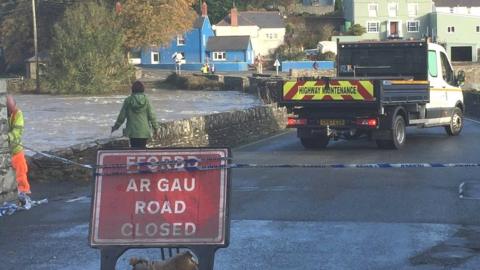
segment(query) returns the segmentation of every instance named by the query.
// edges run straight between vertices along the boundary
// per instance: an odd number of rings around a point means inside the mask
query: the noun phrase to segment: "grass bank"
[[[55,91],[51,90],[52,88],[46,80],[40,80],[40,92],[36,92],[36,80],[32,79],[18,78],[7,78],[7,92],[14,94],[48,94],[69,95],[69,93],[58,93]],[[130,85],[125,84],[120,86],[116,89],[112,89],[108,91],[102,92],[100,90],[98,94],[91,94],[96,96],[101,95],[122,94],[126,94],[130,93]],[[70,95],[78,95],[80,94],[74,93]]]

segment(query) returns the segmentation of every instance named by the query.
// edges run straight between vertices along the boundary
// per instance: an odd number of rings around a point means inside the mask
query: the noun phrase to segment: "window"
[[[453,26],[451,26],[447,28],[447,32],[450,33],[454,33],[455,31],[455,27]]]
[[[277,33],[273,34],[275,33],[269,33],[265,34],[266,38],[269,39],[276,39],[278,38],[278,34]]]
[[[367,32],[370,33],[378,33],[379,31],[379,22],[368,22],[367,25]]]
[[[226,59],[226,52],[213,52],[213,60],[221,61],[225,61]]]
[[[397,17],[398,9],[398,4],[396,3],[389,3],[388,6],[388,11],[389,17]]]
[[[479,33],[480,33],[480,26],[476,26],[476,32]]]
[[[407,31],[410,32],[419,32],[419,21],[408,21],[407,24]]]
[[[442,52],[441,52],[442,72],[443,79],[449,84],[451,85],[455,85],[455,78],[454,73],[449,63],[447,56]]]
[[[178,46],[182,46],[185,45],[186,41],[185,43],[185,39],[184,35],[177,35],[177,44]]]
[[[152,52],[151,55],[151,63],[153,64],[157,64],[159,63],[159,59],[160,57],[159,52]]]
[[[416,17],[418,14],[419,5],[416,3],[408,3],[408,16],[411,17]]]
[[[438,75],[437,64],[437,56],[435,51],[429,51],[428,54],[428,68],[430,76],[435,77],[439,76]]]
[[[369,17],[377,17],[378,15],[378,4],[368,4],[368,11]]]

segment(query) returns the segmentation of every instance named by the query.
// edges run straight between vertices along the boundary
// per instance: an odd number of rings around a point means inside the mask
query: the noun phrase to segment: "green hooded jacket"
[[[126,119],[126,127],[123,135],[132,138],[151,138],[151,126],[156,132],[158,126],[154,112],[153,112],[149,101],[145,94],[141,93],[134,93],[125,99],[123,105],[113,129],[117,130],[124,122]]]

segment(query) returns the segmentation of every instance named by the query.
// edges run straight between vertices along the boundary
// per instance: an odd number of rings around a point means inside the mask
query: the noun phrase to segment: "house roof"
[[[480,7],[480,1],[478,0],[434,0],[435,6],[438,7],[455,7],[459,6],[468,7]]]
[[[285,24],[283,19],[279,12],[275,11],[248,11],[244,12],[238,12],[238,26],[251,26],[256,25],[262,28],[284,28]],[[221,21],[216,25],[221,26],[227,26],[231,25],[231,19],[229,14]]]
[[[216,36],[208,39],[207,45],[207,51],[240,51],[247,50],[249,46],[250,42],[250,36]]]
[[[49,58],[48,51],[42,51],[38,53],[38,59],[40,62],[44,62],[48,61]],[[35,62],[36,60],[36,56],[33,56],[25,60],[27,62]]]

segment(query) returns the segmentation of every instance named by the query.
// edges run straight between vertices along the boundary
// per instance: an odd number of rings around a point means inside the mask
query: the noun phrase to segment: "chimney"
[[[236,7],[235,4],[231,10],[230,18],[231,24],[231,26],[238,26],[238,12]]]
[[[202,17],[208,17],[208,6],[206,2],[204,1],[203,1],[201,9]]]

